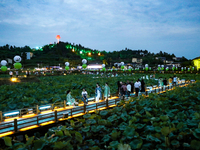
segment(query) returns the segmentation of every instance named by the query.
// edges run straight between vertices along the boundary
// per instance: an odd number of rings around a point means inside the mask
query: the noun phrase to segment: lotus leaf
[[[111,134],[112,141],[113,139],[114,141],[117,140],[118,136],[119,137],[121,133],[120,131],[118,132],[115,130],[113,130]]]
[[[91,138],[90,140],[86,140],[86,142],[87,142],[89,146],[93,146],[95,143]]]
[[[148,135],[147,138],[147,140],[153,142],[157,142],[162,143],[160,142],[162,141],[157,138],[151,135]]]
[[[90,125],[91,124],[96,124],[96,120],[94,119],[89,119],[85,122]]]
[[[90,130],[90,126],[86,126],[81,129],[83,132],[89,132]]]
[[[82,143],[83,138],[82,137],[81,133],[77,132],[75,134],[75,139],[80,143]]]
[[[132,139],[134,137],[135,133],[135,129],[131,127],[127,126],[123,133],[124,137],[125,135],[127,139]]]
[[[104,135],[103,139],[101,140],[105,142],[106,142],[110,140],[110,136],[108,135]]]
[[[191,144],[191,148],[196,150],[200,150],[200,141],[194,140],[192,140],[190,146]]]
[[[60,137],[64,135],[62,131],[60,129],[59,131],[55,131],[55,135],[60,136]]]
[[[106,110],[102,111],[100,113],[101,116],[106,116],[108,113],[108,111]]]
[[[162,116],[160,116],[160,119],[163,121],[165,121],[169,120],[169,117],[166,115]]]
[[[140,149],[142,147],[143,141],[142,139],[135,139],[131,142],[130,142],[129,146],[130,145],[132,149]]]
[[[63,140],[63,142],[59,141],[57,142],[55,142],[54,147],[54,149],[61,149],[61,150],[67,147],[68,148],[66,149],[73,150],[73,148],[71,144],[70,144],[68,140],[68,142],[64,142]]]
[[[170,132],[170,131],[169,127],[164,127],[161,129],[161,133],[166,137]]]
[[[89,118],[91,115],[92,114],[87,114],[82,117],[86,118]]]
[[[108,147],[113,148],[117,148],[119,144],[119,142],[117,141],[113,141],[109,143],[110,146]]]
[[[37,140],[35,141],[34,142],[34,150],[42,150],[43,148],[46,144],[44,140]]]
[[[12,141],[10,137],[4,137],[4,141],[6,146],[12,146]]]
[[[121,144],[121,142],[118,146],[118,150],[131,150],[131,149],[130,145],[126,144]]]

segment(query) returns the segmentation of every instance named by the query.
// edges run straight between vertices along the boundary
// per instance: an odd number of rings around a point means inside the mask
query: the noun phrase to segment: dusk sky
[[[86,47],[93,49],[111,51],[118,51],[127,48],[135,50],[141,49],[156,53],[160,51],[172,53],[179,57],[184,56],[189,59],[191,59],[200,56],[200,0],[115,0],[0,0],[0,46],[7,44],[23,47],[23,46],[27,45],[33,48],[37,46],[43,46],[56,41],[56,35],[60,35],[61,37],[60,41],[80,44]]]

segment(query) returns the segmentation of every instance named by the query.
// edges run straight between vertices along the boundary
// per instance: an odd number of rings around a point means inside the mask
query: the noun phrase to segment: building
[[[142,64],[142,59],[140,58],[132,58],[132,63]]]
[[[166,63],[166,57],[155,57],[156,60],[160,60],[164,63]]]
[[[173,57],[173,60],[178,61],[179,61],[183,58],[181,57]]]
[[[200,57],[199,57],[192,59],[192,60],[194,64],[194,65],[197,69],[198,71],[200,68]]]

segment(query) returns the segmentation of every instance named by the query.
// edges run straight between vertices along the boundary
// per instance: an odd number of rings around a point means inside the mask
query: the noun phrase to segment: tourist
[[[139,90],[141,86],[141,83],[139,79],[135,82],[134,86],[136,94],[136,96],[138,96]]]
[[[167,86],[167,81],[166,77],[163,81],[163,85],[166,86]]]
[[[177,83],[177,77],[175,75],[173,78],[173,85],[175,86]]]
[[[160,77],[159,77],[158,81],[158,85],[160,88],[163,84],[162,78]]]
[[[104,96],[106,100],[107,100],[110,94],[110,86],[109,88],[108,83],[105,83],[104,92]]]
[[[173,82],[172,77],[170,77],[168,81],[169,81],[169,85],[172,86],[172,80]]]
[[[12,79],[13,74],[12,70],[11,72],[10,70],[9,74]]]
[[[66,99],[67,99],[67,103],[70,105],[73,105],[75,108],[75,104],[78,104],[78,101],[77,103],[73,97],[72,99],[71,92],[69,89],[66,94],[67,94]]]
[[[96,102],[99,102],[99,99],[101,99],[101,89],[98,83],[96,85],[95,94]]]
[[[120,90],[121,86],[120,81],[117,81],[117,83],[118,89],[117,94],[120,94]]]
[[[124,97],[127,93],[127,88],[126,83],[122,83],[121,89],[121,93],[123,93],[120,95]]]
[[[16,76],[17,78],[19,74],[17,70],[16,72]]]
[[[88,104],[88,100],[87,96],[88,94],[86,90],[84,89],[83,88],[82,95],[82,102],[83,100],[84,104]]]
[[[134,81],[132,79],[131,84],[131,93],[134,93]]]
[[[129,98],[130,96],[130,95],[132,87],[130,83],[128,84],[127,85],[127,94]]]
[[[141,81],[141,93],[145,94],[145,83],[143,79]]]

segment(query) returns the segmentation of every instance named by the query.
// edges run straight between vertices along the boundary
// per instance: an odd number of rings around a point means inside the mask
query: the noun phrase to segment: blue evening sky
[[[60,35],[63,42],[67,41],[72,43],[79,44],[92,49],[111,51],[125,49],[125,47],[136,50],[141,49],[156,53],[160,51],[164,51],[169,53],[173,53],[177,56],[184,56],[187,58],[191,59],[200,55],[200,0],[0,0],[0,46],[7,44],[21,47],[27,45],[33,48],[37,46],[42,46],[56,41],[56,35]]]

